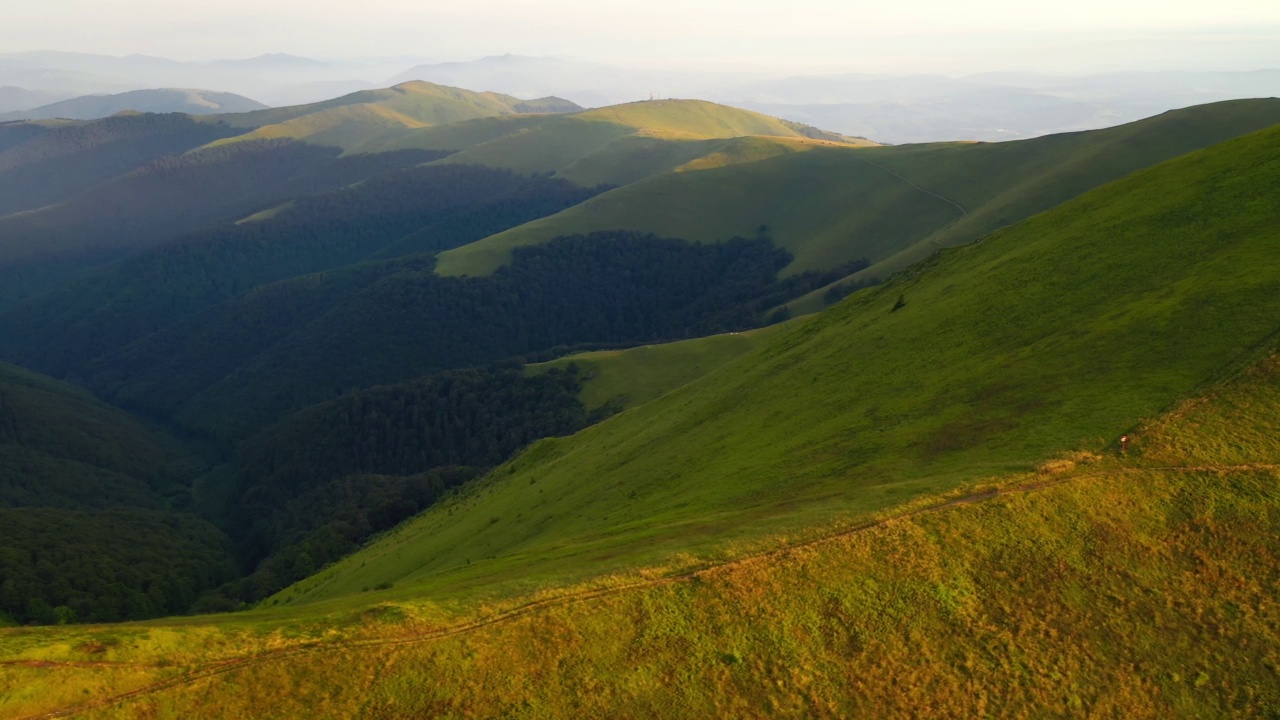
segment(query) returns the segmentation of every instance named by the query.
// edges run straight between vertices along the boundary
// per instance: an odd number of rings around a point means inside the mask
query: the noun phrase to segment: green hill
[[[373,140],[413,129],[456,123],[467,120],[529,112],[562,112],[578,108],[554,98],[526,101],[500,94],[475,92],[417,81],[378,90],[362,91],[331,100],[313,104],[218,116],[218,120],[234,127],[249,130],[246,134],[226,141],[285,137],[352,150]]]
[[[618,189],[575,208],[441,255],[438,269],[444,275],[483,275],[506,262],[512,247],[543,242],[557,236],[603,229],[625,228],[707,242],[738,235],[749,236],[765,225],[776,242],[796,256],[790,272],[829,267],[862,256],[877,264],[862,274],[883,277],[943,247],[966,243],[1144,167],[1280,122],[1280,99],[1225,102],[1181,110],[1117,128],[1003,143],[961,143],[856,149],[830,146],[693,172],[661,173]],[[449,162],[465,161],[469,153],[458,153]]]
[[[487,481],[249,614],[122,625],[0,630],[0,712],[20,717],[63,711],[100,718],[325,715],[374,717],[473,716],[1026,716],[1265,717],[1280,700],[1273,658],[1280,634],[1275,608],[1280,401],[1275,294],[1280,278],[1276,191],[1280,186],[1279,127],[1152,168],[915,269],[773,337],[717,370],[571,438],[540,443]],[[689,369],[692,346],[649,349]],[[458,543],[452,528],[473,521],[478,542]],[[744,530],[740,544],[713,551],[732,525]],[[541,514],[571,509],[579,517],[539,523]],[[340,584],[355,573],[368,585],[344,593]],[[1122,456],[1113,441],[1122,431],[1132,439]],[[603,576],[583,585],[567,582],[578,573]]]
[[[829,144],[871,146],[869,141],[844,137],[745,110],[697,100],[666,100],[634,103],[551,117],[487,119],[415,131],[381,144],[371,144],[365,147],[381,149],[444,149],[460,151],[447,162],[488,165],[528,173],[552,173],[583,185],[624,184],[673,170],[709,156],[717,163],[744,162]]]
[[[691,552],[710,558],[765,534],[796,531],[877,511],[992,474],[1030,467],[1057,452],[1104,449],[1120,435],[1258,352],[1280,327],[1280,317],[1269,299],[1280,287],[1275,194],[1280,185],[1279,127],[1235,140],[1130,176],[962,250],[953,250],[879,288],[868,290],[699,380],[566,440],[541,442],[458,501],[430,510],[400,531],[299,586],[290,595],[305,602],[354,594],[362,587],[396,581],[423,593],[503,580],[560,581]]]

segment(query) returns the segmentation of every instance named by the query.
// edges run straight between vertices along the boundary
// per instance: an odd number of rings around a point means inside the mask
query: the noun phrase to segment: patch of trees
[[[91,511],[38,508],[0,509],[0,612],[19,623],[114,622],[185,613],[203,593],[239,575],[226,538],[217,528],[191,515],[134,509]]]
[[[0,614],[22,623],[128,620],[184,612],[198,596],[238,575],[229,539],[212,525],[175,510],[189,501],[188,482],[199,466],[133,418],[94,399],[85,392],[16,368],[0,366]]]
[[[272,345],[185,401],[172,417],[186,427],[230,442],[248,437],[293,411],[361,387],[404,382],[427,373],[488,363],[564,345],[599,344],[634,344],[691,337],[759,325],[756,299],[773,289],[777,272],[791,257],[765,239],[741,240],[703,245],[627,232],[613,232],[567,238],[517,250],[511,263],[488,277],[440,277],[427,270],[391,273],[298,325],[262,326]],[[112,397],[124,397],[133,383],[148,383],[152,398],[166,394],[151,376],[136,374],[114,388]],[[182,362],[166,362],[168,368],[192,367],[198,376],[201,357],[184,353]]]
[[[265,220],[204,230],[121,261],[61,290],[0,314],[0,352],[19,363],[59,377],[81,374],[88,363],[212,306],[264,284],[356,263],[425,228],[428,232],[406,242],[415,250],[437,251],[468,243],[496,231],[575,205],[603,189],[584,189],[561,180],[522,177],[503,170],[457,165],[417,167],[385,174],[354,187],[299,199],[289,208]]]
[[[482,469],[498,465],[536,439],[570,434],[601,419],[606,413],[588,414],[577,397],[582,385],[576,367],[526,377],[522,365],[515,362],[438,374],[400,385],[371,388],[300,411],[253,440],[241,452],[232,484],[233,501],[226,513],[228,531],[236,539],[244,563],[256,571],[222,593],[249,602],[271,594],[352,551],[372,535],[388,529],[426,508],[449,489],[477,476]]]

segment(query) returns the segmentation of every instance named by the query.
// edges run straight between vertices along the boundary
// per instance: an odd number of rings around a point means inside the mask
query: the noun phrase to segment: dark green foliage
[[[34,486],[32,473],[44,472],[36,468],[47,464],[40,459],[72,463],[92,471],[95,484],[110,477],[128,480],[125,495],[132,495],[144,489],[161,489],[175,481],[166,463],[165,449],[148,429],[122,412],[105,405],[83,391],[12,367],[0,365],[0,467],[9,469],[0,479],[0,505],[19,504],[10,493],[12,483]],[[45,489],[31,488],[37,493]]]
[[[107,621],[144,618],[185,611],[197,595],[236,576],[228,538],[212,526],[173,509],[190,501],[187,487],[194,464],[178,448],[121,411],[101,403],[82,390],[22,370],[0,365],[0,612],[22,622]]]
[[[180,154],[213,141],[243,132],[220,123],[197,121],[183,114],[119,115],[90,122],[17,123],[0,125],[0,215],[46,206],[102,181],[131,170],[163,156]]]
[[[237,573],[225,537],[215,527],[190,515],[142,510],[83,511],[40,508],[0,509],[0,611],[20,622],[52,624],[62,621],[103,622],[138,619],[185,612],[203,591],[231,580]]]
[[[233,480],[235,498],[227,515],[227,527],[241,545],[243,558],[256,572],[224,593],[250,601],[270,594],[351,551],[374,533],[386,530],[436,501],[446,490],[478,475],[477,468],[497,465],[534,440],[573,433],[599,418],[589,416],[577,397],[581,386],[576,368],[526,376],[520,364],[454,371],[395,386],[373,388],[301,411],[246,445]]]
[[[263,284],[356,263],[411,234],[436,225],[439,231],[409,243],[416,248],[434,251],[470,242],[504,224],[518,224],[579,202],[599,191],[579,188],[564,181],[521,177],[506,171],[459,165],[421,167],[388,173],[351,188],[305,198],[270,219],[207,230],[119,262],[61,291],[12,309],[0,317],[0,351],[24,365],[58,376],[81,373],[91,359],[116,351],[183,318]]]
[[[352,475],[327,481],[291,501],[275,516],[261,521],[272,534],[270,538],[274,545],[252,573],[220,588],[205,599],[224,598],[223,607],[260,600],[310,575],[325,565],[353,552],[372,536],[389,529],[433,504],[447,491],[479,476],[480,471],[468,468],[439,468],[410,476]]]
[[[900,294],[895,303],[891,309],[891,312],[896,312],[906,306],[905,297]]]
[[[281,327],[272,346],[185,402],[174,417],[185,426],[227,440],[247,437],[295,410],[360,387],[403,382],[433,371],[477,365],[562,345],[640,343],[689,337],[759,325],[756,299],[772,290],[777,271],[789,261],[788,254],[763,240],[737,240],[704,246],[632,233],[616,232],[563,239],[518,250],[511,264],[484,278],[440,277],[429,271],[392,273],[298,327]],[[148,391],[156,398],[166,394],[157,384]],[[196,366],[202,359],[188,354],[186,365]],[[135,374],[131,382],[151,382]]]

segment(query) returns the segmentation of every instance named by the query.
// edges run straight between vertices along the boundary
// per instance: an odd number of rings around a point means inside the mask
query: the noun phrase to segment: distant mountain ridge
[[[110,95],[90,95],[66,100],[24,110],[0,114],[0,121],[51,119],[93,120],[128,111],[159,113],[184,113],[192,115],[203,115],[247,112],[269,108],[265,104],[236,94],[197,89],[163,88],[151,90],[140,90]]]

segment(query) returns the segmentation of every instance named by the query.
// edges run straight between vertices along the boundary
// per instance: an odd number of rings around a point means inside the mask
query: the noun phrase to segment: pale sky
[[[1280,0],[1074,0],[1060,4],[1029,0],[915,0],[910,2],[846,0],[465,0],[125,0],[0,0],[0,53],[44,49],[115,54],[139,53],[192,60],[282,52],[325,58],[408,55],[440,59],[466,59],[502,53],[569,56],[608,62],[818,67],[868,71],[946,69],[948,65],[964,65],[966,70],[1014,68],[1020,63],[1061,64],[1064,71],[1108,64],[1098,53],[1116,53],[1115,60],[1201,69],[1244,69],[1280,66]]]

